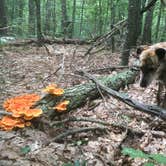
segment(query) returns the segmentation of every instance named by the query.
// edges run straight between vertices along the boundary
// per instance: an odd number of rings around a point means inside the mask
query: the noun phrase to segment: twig
[[[93,76],[86,72],[82,70],[77,72],[81,74],[79,75],[83,75],[87,77],[93,81],[95,83],[104,91],[110,95],[116,98],[130,106],[131,106],[145,113],[152,115],[154,115],[164,120],[166,120],[166,110],[162,108],[157,106],[147,105],[146,105],[142,103],[137,102],[137,101],[132,99],[126,95],[124,95],[104,85],[100,82]]]
[[[54,122],[50,125],[53,126],[58,125],[64,123],[72,121],[83,121],[87,122],[98,123],[104,125],[108,125],[106,126],[113,125],[105,121],[95,119],[89,118],[85,118],[81,117],[83,118],[80,118],[76,117],[78,118],[74,117],[69,117],[69,118],[56,122]]]
[[[70,135],[72,135],[78,133],[90,131],[95,131],[96,130],[103,131],[109,128],[105,127],[100,127],[102,126],[98,127],[87,127],[83,128],[73,129],[69,130],[64,133],[60,134],[54,138],[50,141],[49,140],[48,145],[49,143],[61,140],[66,137]]]
[[[85,58],[88,54],[90,54],[92,50],[96,47],[100,45],[106,40],[110,38],[114,35],[119,31],[119,28],[117,27],[122,27],[126,25],[126,23],[127,19],[126,19],[119,21],[116,25],[115,27],[114,25],[114,27],[111,31],[104,35],[96,39],[96,41],[94,43],[87,51],[84,55]]]
[[[55,72],[52,73],[46,77],[42,80],[42,82],[43,84],[45,80],[46,80],[57,73],[61,68],[61,66],[57,68]]]
[[[146,7],[145,7],[141,10],[141,14],[142,14],[153,7],[155,4],[157,0],[150,0],[152,1],[148,3]]]
[[[131,68],[128,66],[108,66],[110,67],[105,67],[97,69],[91,69],[86,71],[89,72],[93,72],[91,73],[101,72],[105,72],[112,71],[120,69],[122,69]]]

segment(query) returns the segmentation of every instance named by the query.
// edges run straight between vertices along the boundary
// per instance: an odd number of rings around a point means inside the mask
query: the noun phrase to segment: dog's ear
[[[155,54],[158,56],[159,60],[163,60],[165,58],[166,54],[166,50],[163,48],[158,48],[155,50]]]
[[[143,46],[139,46],[136,51],[136,55],[138,59],[139,57],[139,56],[143,51],[148,49],[150,47],[147,45],[141,45]]]

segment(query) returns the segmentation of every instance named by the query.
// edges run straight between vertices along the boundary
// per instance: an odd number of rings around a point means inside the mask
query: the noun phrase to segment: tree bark
[[[81,36],[82,30],[83,21],[84,11],[85,0],[82,0],[81,14],[80,27],[79,35]]]
[[[128,13],[127,28],[127,32],[125,42],[123,48],[123,52],[121,58],[121,65],[127,65],[129,60],[130,50],[133,46],[136,46],[136,44],[139,34],[140,36],[141,28],[141,13],[140,15],[141,7],[141,1],[139,0],[129,0]]]
[[[45,35],[49,35],[50,34],[51,26],[51,19],[52,13],[51,12],[52,8],[51,10],[52,2],[49,0],[46,1],[46,6],[45,11],[46,9],[45,23],[44,29]]]
[[[155,38],[156,43],[158,41],[158,37],[160,25],[161,15],[162,7],[162,3],[160,3],[159,11],[157,21],[156,27]]]
[[[72,18],[71,31],[71,36],[69,37],[73,38],[75,30],[75,26],[74,28],[75,23],[76,9],[76,0],[73,0],[73,5]]]
[[[36,20],[34,16],[35,14],[35,5],[34,0],[29,0],[28,5],[29,9],[28,22],[28,27],[29,35],[32,36],[30,35],[34,36],[35,34],[35,20]]]
[[[61,23],[62,34],[63,34],[65,38],[68,37],[68,28],[69,24],[67,12],[66,0],[61,0],[61,10],[62,16],[61,20],[62,18]]]
[[[37,38],[39,43],[42,42],[43,38],[41,27],[41,17],[40,4],[40,0],[35,0],[36,6],[36,11],[37,25]]]
[[[53,95],[47,95],[42,98],[37,104],[36,102],[36,106],[40,106],[44,111],[45,112],[49,113],[49,116],[52,116],[52,112],[54,115],[55,111],[53,109],[51,112],[50,108],[54,106],[59,102],[65,100],[69,100],[70,102],[69,106],[68,107],[68,111],[72,110],[84,105],[88,100],[96,99],[100,97],[100,95],[99,91],[95,83],[90,82],[85,84],[77,85],[73,87],[65,89],[65,94],[61,97],[56,97]],[[113,89],[118,91],[121,88],[126,86],[127,85],[134,83],[136,75],[137,75],[137,71],[133,70],[127,70],[114,76],[108,76],[100,78],[99,79],[102,83],[108,87],[110,87]]]
[[[55,38],[57,25],[56,20],[56,14],[57,16],[56,11],[56,2],[57,4],[56,0],[54,0],[53,5],[54,5],[53,10],[53,35]]]
[[[0,30],[0,36],[5,35],[6,35],[7,31],[8,30],[3,27],[7,27],[7,18],[5,6],[5,0],[0,0],[0,28],[3,28],[1,29]]]
[[[142,44],[150,44],[152,41],[151,36],[152,38],[152,27],[153,15],[154,7],[151,8],[151,9],[146,12],[146,14],[144,26],[143,35],[142,40]],[[149,3],[152,1],[150,0],[147,2]]]

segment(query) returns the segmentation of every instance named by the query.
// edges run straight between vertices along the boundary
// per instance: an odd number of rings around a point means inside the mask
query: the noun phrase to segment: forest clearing
[[[128,0],[124,1],[114,0],[26,0],[0,0],[0,92],[0,166],[100,166],[166,166],[166,50],[166,0]]]

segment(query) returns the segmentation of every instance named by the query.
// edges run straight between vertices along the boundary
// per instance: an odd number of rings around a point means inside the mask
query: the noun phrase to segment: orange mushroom
[[[25,123],[23,119],[19,118],[14,118],[11,116],[4,116],[0,121],[0,128],[2,128],[4,130],[9,131],[16,127],[22,128],[25,127]]]
[[[60,96],[64,94],[64,90],[60,88],[58,88],[56,84],[51,84],[47,86],[43,91],[48,93],[51,94],[58,96]]]
[[[67,105],[70,103],[68,102],[70,101],[67,100],[63,101],[54,107],[58,112],[62,112],[67,110]]]
[[[9,99],[8,99],[4,102],[3,106],[8,112],[12,112],[12,114],[11,116],[7,116],[3,117],[0,121],[0,127],[1,129],[9,131],[16,127],[23,128],[26,126],[30,126],[32,124],[29,122],[24,121],[26,120],[30,120],[34,118],[34,117],[38,117],[42,114],[42,110],[40,109],[31,109],[31,108],[35,103],[35,102],[39,100],[40,98],[38,95],[34,94],[26,94],[24,95],[19,96]]]

